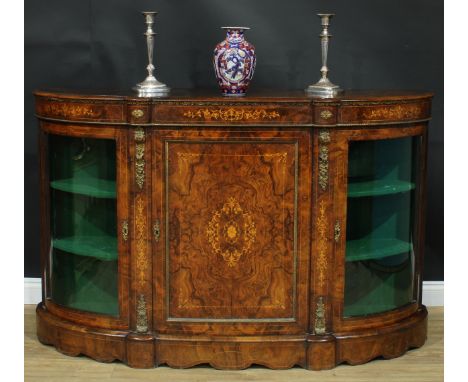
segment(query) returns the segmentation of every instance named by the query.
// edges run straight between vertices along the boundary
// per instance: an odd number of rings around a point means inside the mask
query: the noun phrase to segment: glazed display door
[[[155,326],[161,331],[184,323],[184,328],[191,326],[192,330],[216,331],[216,325],[206,326],[206,322],[214,323],[239,322],[260,326],[267,331],[275,325],[277,331],[305,332],[306,325],[309,248],[310,179],[306,170],[310,159],[309,131],[267,131],[253,128],[249,131],[235,131],[222,128],[197,131],[155,131],[155,149],[157,156],[153,164],[153,218],[161,227],[160,237],[154,248],[154,260]],[[235,325],[221,330],[237,330]]]
[[[84,135],[82,129],[77,127],[72,137],[53,134],[54,125],[50,125],[51,133],[44,136],[48,147],[48,188],[44,194],[49,195],[50,205],[48,216],[49,221],[50,239],[46,249],[48,253],[48,274],[46,278],[49,305],[53,309],[64,309],[76,311],[76,318],[81,311],[107,317],[108,322],[122,323],[122,316],[126,315],[127,303],[120,304],[119,294],[125,294],[126,289],[122,279],[119,284],[119,268],[124,264],[119,255],[124,248],[128,235],[128,221],[118,219],[119,193],[117,182],[119,175],[119,167],[116,159],[118,151],[123,149],[120,139],[115,139],[113,130],[102,129],[103,137],[98,138]],[[125,203],[121,203],[120,208],[125,210]]]
[[[404,135],[387,130],[376,130],[368,136],[355,136],[344,131],[341,136],[345,143],[346,150],[343,154],[341,165],[345,188],[340,192],[346,195],[345,225],[345,239],[341,244],[345,255],[339,258],[345,261],[338,267],[344,270],[344,287],[341,293],[339,312],[344,326],[356,319],[364,319],[371,323],[373,318],[384,315],[395,318],[415,309],[420,293],[421,280],[415,278],[419,273],[421,249],[420,217],[417,213],[418,205],[421,201],[421,181],[424,159],[422,153],[424,134],[419,126],[407,130]]]

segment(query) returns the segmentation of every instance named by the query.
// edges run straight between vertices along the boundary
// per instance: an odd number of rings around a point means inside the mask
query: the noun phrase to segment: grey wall
[[[331,26],[332,39],[329,60],[332,80],[345,88],[368,89],[417,89],[434,91],[433,118],[430,126],[427,229],[425,280],[443,280],[443,0],[214,0],[40,0],[25,0],[25,277],[39,277],[39,212],[37,146],[37,125],[34,117],[33,90],[39,88],[127,89],[144,78],[146,63],[143,18],[138,11],[157,10],[156,62],[158,78],[173,88],[217,87],[211,65],[211,56],[214,45],[225,37],[219,26],[236,24],[253,28],[246,33],[247,39],[257,47],[257,66],[251,88],[300,89],[317,80],[320,66],[319,39],[320,23],[316,13],[327,11],[336,13]]]

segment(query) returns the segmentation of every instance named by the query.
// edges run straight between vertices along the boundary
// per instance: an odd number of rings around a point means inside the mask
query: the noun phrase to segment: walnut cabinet
[[[166,364],[175,368],[207,363],[219,369],[243,369],[255,363],[279,370],[297,365],[314,370],[330,368],[342,362],[361,364],[379,356],[390,358],[402,355],[407,349],[424,345],[427,329],[427,310],[421,303],[427,134],[432,94],[414,92],[346,92],[337,99],[308,98],[303,92],[260,93],[237,99],[186,91],[176,91],[166,98],[137,98],[130,94],[107,95],[36,91],[36,113],[40,123],[41,235],[43,301],[37,306],[37,332],[39,340],[69,355],[83,354],[103,362],[119,360],[139,369]]]

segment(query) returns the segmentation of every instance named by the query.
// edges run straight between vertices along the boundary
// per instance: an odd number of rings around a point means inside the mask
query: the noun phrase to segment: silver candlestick
[[[144,81],[136,85],[133,89],[137,92],[139,97],[158,97],[167,95],[171,89],[168,86],[158,81],[153,74],[155,67],[153,64],[153,55],[154,35],[157,34],[153,31],[152,27],[154,23],[154,19],[157,12],[141,12],[144,16],[147,27],[146,31],[144,34],[146,37],[148,56],[149,63],[147,67],[148,75]]]
[[[327,61],[328,50],[329,40],[332,36],[328,31],[330,20],[335,14],[317,14],[321,19],[322,31],[320,35],[321,41],[322,58],[321,77],[317,83],[313,85],[309,85],[305,90],[308,94],[315,96],[319,96],[325,98],[330,98],[335,97],[338,93],[342,92],[338,85],[331,83],[327,76],[328,72]]]

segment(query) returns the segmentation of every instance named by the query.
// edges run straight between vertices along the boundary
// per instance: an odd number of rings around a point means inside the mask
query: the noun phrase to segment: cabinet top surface
[[[313,126],[345,126],[377,124],[405,123],[417,121],[427,121],[430,117],[430,110],[432,93],[419,91],[375,90],[345,91],[337,98],[324,98],[310,97],[302,90],[276,91],[269,90],[253,91],[242,97],[227,97],[214,90],[202,89],[192,90],[174,89],[167,97],[139,98],[130,91],[122,92],[75,91],[57,90],[36,92],[36,115],[42,119],[100,124],[145,125],[225,125],[288,126],[292,125]]]
[[[230,97],[222,96],[217,90],[209,89],[172,89],[169,95],[164,97],[144,98],[139,98],[131,91],[87,90],[52,89],[48,90],[38,90],[33,93],[37,96],[65,98],[81,98],[115,100],[139,100],[143,102],[150,99],[160,102],[169,101],[185,101],[196,100],[224,102],[234,102],[271,101],[333,102],[372,101],[403,100],[432,98],[433,93],[425,91],[405,90],[347,90],[342,93],[336,98],[322,98],[309,96],[302,90],[266,90],[252,91],[243,97]]]

